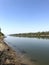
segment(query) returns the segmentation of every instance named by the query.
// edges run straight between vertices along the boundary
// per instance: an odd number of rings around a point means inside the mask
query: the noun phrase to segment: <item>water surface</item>
[[[4,39],[8,42],[7,44],[11,46],[13,49],[17,50],[17,48],[20,52],[24,50],[25,51],[27,56],[30,58],[31,58],[32,61],[40,63],[38,64],[41,65],[49,65],[49,39],[44,39],[32,38],[28,38],[18,37],[14,37],[10,36],[12,37],[8,36],[8,37]]]

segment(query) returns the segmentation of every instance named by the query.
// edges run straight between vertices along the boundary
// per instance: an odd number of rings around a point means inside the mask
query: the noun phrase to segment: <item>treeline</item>
[[[42,32],[30,33],[23,33],[15,34],[11,34],[11,36],[23,37],[49,37],[49,31],[47,32]]]

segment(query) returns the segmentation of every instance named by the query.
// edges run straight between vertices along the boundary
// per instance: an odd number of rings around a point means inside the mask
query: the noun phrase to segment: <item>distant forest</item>
[[[25,33],[13,34],[9,35],[12,36],[23,37],[36,37],[41,38],[39,37],[44,38],[46,38],[44,37],[49,38],[49,31],[47,32],[42,32],[30,33]]]

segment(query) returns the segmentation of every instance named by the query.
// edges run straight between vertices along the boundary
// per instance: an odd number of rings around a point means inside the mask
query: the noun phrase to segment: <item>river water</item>
[[[23,54],[25,54],[32,60],[30,61],[38,62],[38,65],[49,65],[49,39],[41,39],[35,38],[31,38],[17,37],[7,36],[7,38],[5,38],[5,40],[9,46],[10,46],[15,50],[19,49],[18,50]]]

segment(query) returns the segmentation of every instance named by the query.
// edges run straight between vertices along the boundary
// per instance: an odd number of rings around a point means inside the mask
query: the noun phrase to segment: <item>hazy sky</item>
[[[0,27],[2,28],[2,32],[6,34],[17,33],[30,32],[44,31],[49,31],[49,0],[0,0]]]

